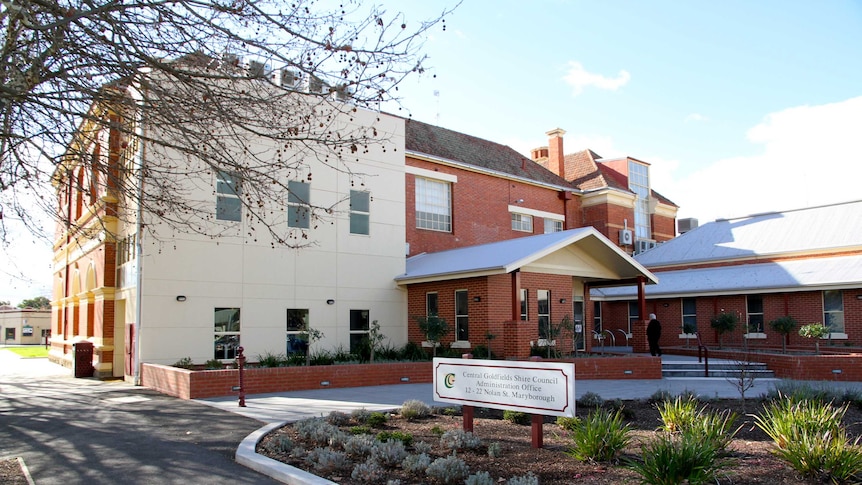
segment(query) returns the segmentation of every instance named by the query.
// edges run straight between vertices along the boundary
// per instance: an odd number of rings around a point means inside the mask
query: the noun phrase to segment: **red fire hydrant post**
[[[241,345],[238,349],[237,362],[239,381],[239,398],[238,407],[246,407],[245,401],[244,378],[244,367],[246,359],[244,355],[244,349]]]

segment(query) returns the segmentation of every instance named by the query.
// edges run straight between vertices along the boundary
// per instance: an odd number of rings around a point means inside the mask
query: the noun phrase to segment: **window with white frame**
[[[528,289],[520,289],[520,305],[521,321],[528,321]]]
[[[456,340],[461,341],[469,341],[469,321],[468,298],[468,290],[457,290],[455,293],[455,328]]]
[[[296,228],[306,229],[310,228],[310,184],[302,181],[288,181],[288,226]]]
[[[747,295],[747,333],[764,333],[764,324],[763,301],[762,295]]]
[[[522,214],[518,213],[511,213],[511,226],[513,230],[533,233],[532,216],[530,215]]]
[[[651,239],[651,230],[649,204],[650,191],[649,176],[649,166],[629,160],[628,167],[629,189],[636,194],[634,217],[636,239]]]
[[[823,293],[824,324],[830,333],[845,333],[844,316],[843,293],[841,290],[825,290]]]
[[[438,292],[427,292],[426,295],[426,317],[438,316]]]
[[[627,333],[631,334],[636,322],[640,320],[640,314],[639,305],[637,301],[633,301],[628,303],[628,326]]]
[[[287,309],[286,326],[286,355],[297,354],[306,354],[308,350],[309,309]]]
[[[241,221],[241,183],[239,175],[223,171],[218,171],[216,183],[217,200],[216,209],[216,219],[230,221]]]
[[[451,232],[452,228],[451,221],[451,183],[420,177],[415,177],[415,197],[416,227],[424,229],[446,232]]]
[[[696,307],[696,298],[682,298],[682,333],[697,333]]]
[[[240,312],[240,308],[215,308],[214,313],[214,359],[235,359],[237,355],[237,351],[240,345],[240,331],[241,327]]]
[[[366,191],[358,191],[350,190],[350,234],[370,235],[370,193]]]
[[[350,353],[357,354],[360,350],[363,344],[363,342],[367,337],[370,329],[369,310],[356,310],[350,309],[350,333],[349,337],[350,341]]]
[[[561,232],[563,229],[563,221],[554,219],[544,218],[544,232],[546,233]]]
[[[550,339],[550,290],[537,290],[537,311],[538,321],[539,339]]]

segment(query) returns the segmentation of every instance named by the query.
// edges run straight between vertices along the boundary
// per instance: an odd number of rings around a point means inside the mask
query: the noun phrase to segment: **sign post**
[[[525,412],[533,415],[533,447],[538,448],[542,447],[542,415],[575,417],[574,363],[560,362],[534,362],[435,358],[433,364],[434,400],[464,405]]]

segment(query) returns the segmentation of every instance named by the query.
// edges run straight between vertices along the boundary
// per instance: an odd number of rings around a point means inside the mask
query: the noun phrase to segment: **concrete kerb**
[[[338,485],[338,484],[312,474],[305,471],[261,455],[256,452],[256,446],[263,437],[287,423],[271,423],[248,435],[240,444],[235,455],[235,462],[289,485]]]

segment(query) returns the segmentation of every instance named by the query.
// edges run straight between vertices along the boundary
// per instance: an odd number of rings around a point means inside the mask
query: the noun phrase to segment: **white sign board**
[[[433,362],[434,372],[433,377],[435,401],[498,409],[519,411],[534,414],[575,417],[574,363],[556,362],[533,362],[435,358]]]

